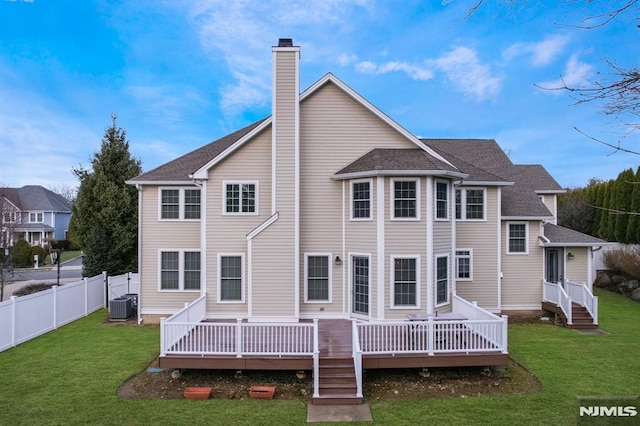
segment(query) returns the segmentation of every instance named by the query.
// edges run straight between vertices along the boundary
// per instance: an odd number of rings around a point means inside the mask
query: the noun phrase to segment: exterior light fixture
[[[341,265],[342,263],[342,258],[341,260],[340,256],[336,256],[334,260],[334,263],[337,265]]]
[[[567,259],[569,260],[573,260],[574,258],[574,256],[570,251],[567,255]]]

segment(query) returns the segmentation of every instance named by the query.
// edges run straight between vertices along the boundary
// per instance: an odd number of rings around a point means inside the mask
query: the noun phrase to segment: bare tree
[[[15,206],[11,203],[7,196],[5,188],[0,187],[0,278],[0,301],[4,300],[4,290],[7,285],[14,281],[14,273],[10,247],[13,241],[15,228],[20,222],[21,217]]]
[[[49,190],[60,195],[64,198],[72,205],[77,195],[77,189],[65,184],[61,185],[55,185],[49,186]]]
[[[574,86],[567,84],[563,79],[560,87],[541,87],[548,90],[559,90],[569,92],[576,104],[592,103],[598,104],[602,113],[614,117],[620,124],[623,129],[618,140],[613,142],[599,139],[591,136],[576,127],[576,130],[595,141],[610,147],[616,152],[620,151],[640,155],[640,149],[629,149],[623,147],[622,140],[640,129],[640,70],[637,65],[622,66],[615,58],[602,58],[603,64],[608,71],[597,73],[595,78],[583,86]],[[597,30],[606,26],[614,20],[618,19],[630,25],[640,27],[640,0],[615,0],[608,2],[599,2],[592,0],[558,0],[556,4],[564,6],[574,6],[572,13],[565,17],[566,21],[557,24],[566,27],[587,30]],[[528,6],[529,0],[497,0],[502,3],[510,5],[514,11]],[[468,9],[467,17],[472,16],[487,0],[478,0]]]

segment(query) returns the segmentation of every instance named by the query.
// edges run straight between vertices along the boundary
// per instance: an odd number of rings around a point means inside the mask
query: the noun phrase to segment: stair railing
[[[356,396],[360,398],[363,396],[362,389],[362,351],[360,346],[360,342],[357,324],[355,319],[352,319],[352,346],[354,365],[356,381]]]

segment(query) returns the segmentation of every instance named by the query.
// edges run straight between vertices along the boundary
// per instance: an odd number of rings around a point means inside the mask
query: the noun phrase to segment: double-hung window
[[[351,219],[371,219],[371,181],[358,181],[352,182],[351,191],[351,196],[352,200],[351,205]]]
[[[440,256],[436,258],[436,305],[443,305],[448,303],[449,299],[449,256]]]
[[[42,212],[31,212],[29,215],[29,222],[32,223],[42,223],[44,220],[44,216]]]
[[[219,275],[219,301],[224,302],[243,302],[244,260],[244,255],[219,255],[218,269]]]
[[[223,213],[229,215],[239,215],[246,214],[253,215],[258,213],[257,207],[258,191],[258,186],[256,182],[224,182],[224,208]]]
[[[419,269],[419,264],[417,257],[392,257],[393,273],[393,305],[396,307],[418,307]]]
[[[456,190],[455,198],[456,206],[456,219],[469,220],[485,220],[485,196],[486,192],[484,188],[476,189],[465,188],[467,189],[460,189]]]
[[[331,273],[330,260],[330,255],[320,254],[322,255],[310,254],[305,256],[306,270],[306,302],[330,302],[330,277]]]
[[[201,213],[201,194],[199,189],[171,188],[173,189],[160,189],[160,220],[196,220],[200,219]]]
[[[392,197],[392,203],[391,210],[393,219],[416,220],[420,218],[419,206],[420,202],[419,195],[419,181],[415,179],[410,180],[402,179],[392,179],[392,189],[391,193]]]
[[[473,280],[473,272],[472,268],[473,264],[472,259],[472,249],[456,249],[456,276],[457,280],[462,281],[469,281]]]
[[[445,220],[449,218],[449,200],[449,188],[448,183],[444,182],[436,181],[436,219]]]
[[[160,290],[200,290],[200,274],[201,266],[200,251],[194,251],[176,250],[170,251],[160,251]]]
[[[527,247],[527,223],[508,223],[508,253],[513,254],[519,253],[520,254],[525,254],[528,252]]]

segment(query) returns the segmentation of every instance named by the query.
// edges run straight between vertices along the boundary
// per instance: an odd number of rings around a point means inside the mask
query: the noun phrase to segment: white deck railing
[[[203,293],[200,297],[190,303],[186,303],[182,309],[168,318],[160,318],[160,335],[161,355],[165,355],[175,345],[184,340],[184,337],[190,335],[192,332],[206,316],[206,293]]]
[[[572,310],[571,308],[572,300],[564,289],[560,284],[543,281],[543,301],[555,304],[557,306],[562,310],[567,320],[568,325],[572,325]]]
[[[430,318],[425,321],[404,321],[377,323],[358,323],[358,330],[360,347],[364,355],[377,354],[408,354],[427,353],[431,355],[446,353],[498,352],[507,353],[507,322],[506,318],[487,320],[436,320]]]
[[[586,308],[593,320],[593,324],[598,324],[598,298],[592,294],[586,284],[582,283],[569,281],[567,280],[565,283],[567,293],[572,301]]]
[[[277,356],[314,356],[314,330],[317,326],[317,322],[311,323],[246,323],[239,319],[234,323],[218,322],[184,322],[161,320],[161,355],[173,354],[224,355],[233,355],[237,357],[248,355]]]
[[[502,333],[499,337],[493,333],[493,329],[471,323],[466,326],[478,335],[488,340],[495,345],[502,348],[503,353],[507,353],[508,329],[508,316],[504,315],[498,316],[480,307],[475,301],[470,302],[454,293],[452,297],[452,308],[453,312],[459,313],[464,315],[471,320],[494,321],[501,321],[505,324],[501,328]]]

